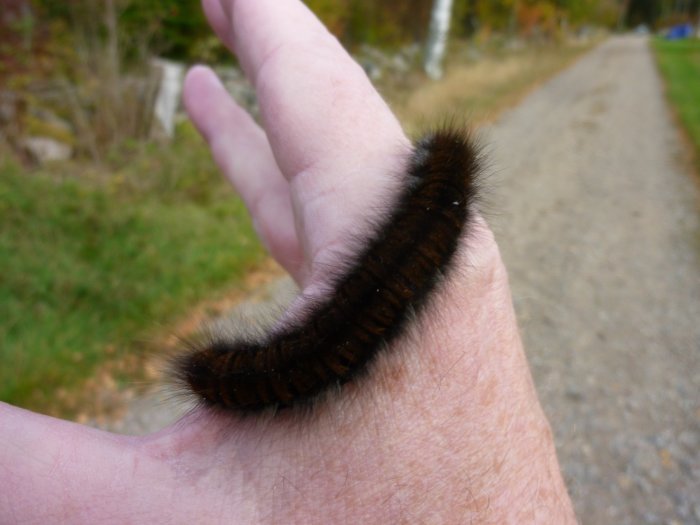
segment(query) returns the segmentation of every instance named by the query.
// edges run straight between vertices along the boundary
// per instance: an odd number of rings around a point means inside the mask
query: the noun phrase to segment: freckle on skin
[[[479,402],[481,406],[486,407],[494,404],[496,400],[497,394],[497,390],[498,386],[495,379],[490,379],[487,384],[483,386]]]
[[[383,367],[383,374],[382,381],[386,384],[388,391],[394,393],[405,388],[405,381],[406,371],[404,366],[397,362],[395,366]]]

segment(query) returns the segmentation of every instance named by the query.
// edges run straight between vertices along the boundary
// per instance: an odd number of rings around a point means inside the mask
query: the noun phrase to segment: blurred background
[[[700,0],[307,0],[308,4],[358,61],[411,133],[447,117],[466,118],[479,129],[492,154],[496,192],[516,197],[492,199],[492,221],[511,272],[515,299],[536,381],[559,440],[577,444],[574,451],[559,443],[566,475],[583,523],[700,523],[700,382],[698,325],[700,282],[697,184],[700,152]],[[0,0],[0,401],[129,433],[151,430],[122,422],[160,419],[137,414],[143,386],[159,380],[159,366],[154,358],[205,320],[237,306],[267,299],[286,283],[257,240],[243,204],[220,176],[179,102],[186,67],[202,61],[213,66],[237,101],[257,117],[256,95],[233,59],[212,34],[196,0]],[[676,344],[682,348],[681,373],[686,380],[670,403],[684,407],[670,438],[660,431],[636,432],[641,444],[609,473],[588,469],[596,452],[595,440],[576,440],[597,430],[577,425],[587,417],[593,422],[601,412],[571,409],[594,399],[624,398],[646,406],[646,401],[595,385],[596,369],[628,366],[596,359],[589,346],[605,351],[615,348],[602,328],[596,342],[587,341],[585,371],[570,370],[572,355],[557,353],[563,364],[557,369],[545,349],[576,348],[595,323],[621,324],[601,317],[606,301],[580,290],[547,314],[552,302],[567,296],[563,287],[626,289],[671,273],[679,278],[667,288],[617,300],[635,328],[650,323],[681,338],[661,343],[649,359],[670,359],[662,352]],[[672,248],[649,246],[649,254],[667,254],[657,269],[651,255],[629,250],[600,270],[634,259],[647,273],[622,270],[621,284],[582,278],[571,265],[570,254],[611,252],[596,238],[582,244],[588,223],[607,233],[613,224],[632,240],[640,224],[604,214],[601,195],[584,212],[577,208],[596,188],[568,186],[557,195],[557,186],[565,174],[591,181],[589,173],[627,172],[642,151],[663,154],[655,173],[676,173],[678,193],[685,201],[665,205],[675,220],[668,231],[687,231]],[[653,296],[674,316],[645,322]],[[657,110],[657,114],[614,133],[623,116]],[[594,511],[596,492],[585,488],[597,482],[613,502]],[[611,147],[618,136],[623,143],[597,165],[584,164]],[[554,245],[566,252],[557,270],[548,264]],[[588,324],[566,324],[572,302]],[[529,223],[525,218],[539,199],[548,209]],[[549,130],[541,145],[530,143],[529,129]],[[676,382],[666,376],[648,389],[674,390]],[[588,143],[599,128],[612,130],[607,142]],[[663,501],[648,508],[649,495],[660,485]],[[606,417],[613,420],[636,409],[621,405]],[[548,183],[536,176],[550,168],[561,177]],[[645,199],[657,198],[661,190],[649,182]],[[633,195],[629,188],[615,187],[604,195]],[[632,329],[621,337],[630,352],[639,346],[628,337]],[[643,228],[660,229],[658,216],[650,217]],[[643,220],[652,206],[629,211]],[[669,264],[675,249],[686,266]],[[593,96],[580,116],[574,107]],[[547,154],[565,163],[554,170]],[[570,229],[576,235],[570,246],[563,241]],[[630,187],[642,186],[642,178],[629,178]],[[551,337],[551,331],[567,332],[568,338]],[[648,307],[637,315],[631,304]],[[533,285],[532,271],[544,281]],[[573,118],[565,131],[556,126]],[[606,204],[620,210],[620,200]],[[616,447],[633,447],[624,439]]]

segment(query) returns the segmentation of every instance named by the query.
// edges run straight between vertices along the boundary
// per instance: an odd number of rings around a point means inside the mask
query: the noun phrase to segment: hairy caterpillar
[[[402,183],[402,190],[394,208],[370,235],[352,263],[333,280],[330,296],[313,304],[296,321],[275,329],[258,340],[211,334],[204,342],[192,345],[189,351],[176,359],[175,372],[180,381],[206,404],[234,410],[251,412],[271,407],[287,407],[309,400],[331,386],[348,382],[403,331],[413,313],[419,311],[429,298],[455,253],[461,236],[471,225],[480,166],[478,149],[467,133],[446,129],[429,134],[416,143]]]

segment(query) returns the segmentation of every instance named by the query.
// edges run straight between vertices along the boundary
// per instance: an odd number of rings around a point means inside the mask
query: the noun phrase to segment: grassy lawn
[[[30,173],[0,158],[0,339],[0,400],[46,412],[66,413],[55,393],[76,387],[107,359],[117,359],[141,350],[153,330],[183,314],[188,305],[229,288],[263,257],[263,251],[256,239],[243,204],[219,176],[205,147],[190,128],[183,129],[173,148],[153,146],[145,150],[134,149],[125,167],[114,166],[107,174],[75,163]]]
[[[658,38],[653,40],[653,46],[661,72],[666,82],[668,98],[675,109],[695,149],[695,155],[696,163],[700,164],[700,40],[692,39],[669,41]]]

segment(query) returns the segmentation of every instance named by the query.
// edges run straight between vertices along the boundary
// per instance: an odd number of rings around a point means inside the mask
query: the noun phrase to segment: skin
[[[384,354],[365,378],[328,397],[311,414],[283,413],[277,417],[243,418],[199,409],[164,431],[145,437],[120,436],[32,413],[0,403],[0,523],[451,523],[571,523],[576,522],[556,458],[550,428],[538,402],[516,325],[506,273],[491,232],[480,219],[435,300],[393,350]],[[185,87],[185,107],[211,147],[214,158],[245,200],[266,247],[310,295],[319,293],[334,261],[352,249],[352,236],[397,189],[397,177],[410,145],[399,124],[360,69],[312,14],[298,0],[203,0],[206,15],[217,34],[236,54],[259,94],[264,130],[230,99],[210,69],[195,66],[188,74]]]

